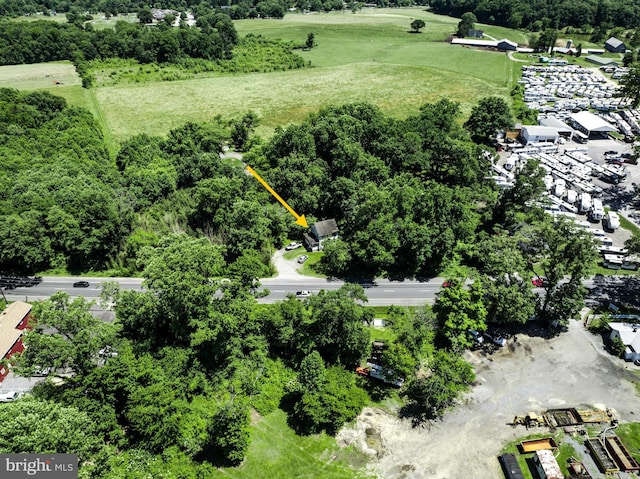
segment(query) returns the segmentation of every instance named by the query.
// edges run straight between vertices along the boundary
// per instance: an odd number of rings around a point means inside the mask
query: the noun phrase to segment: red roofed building
[[[23,331],[28,325],[32,307],[27,303],[19,301],[9,304],[0,315],[0,360],[7,360],[12,356],[23,351],[24,347],[22,340]],[[8,367],[4,365],[0,365],[0,383],[8,375],[9,371]]]

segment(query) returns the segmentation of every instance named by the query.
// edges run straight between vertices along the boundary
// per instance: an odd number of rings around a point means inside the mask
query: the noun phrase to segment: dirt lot
[[[568,332],[550,340],[520,335],[517,343],[511,342],[494,355],[486,356],[481,352],[472,352],[465,354],[476,370],[477,383],[458,407],[427,428],[412,428],[409,421],[402,420],[380,409],[365,409],[353,427],[342,430],[337,439],[343,444],[355,444],[376,458],[368,466],[380,477],[392,479],[427,478],[432,479],[473,478],[486,479],[503,477],[496,457],[506,443],[527,434],[526,428],[508,426],[515,415],[557,407],[587,405],[612,408],[621,422],[640,421],[640,398],[631,381],[634,377],[640,382],[640,368],[613,358],[604,351],[601,339],[586,331],[581,322],[573,321]]]

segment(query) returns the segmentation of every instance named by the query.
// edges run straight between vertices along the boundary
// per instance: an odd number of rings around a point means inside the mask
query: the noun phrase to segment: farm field
[[[214,76],[180,81],[123,84],[95,89],[90,93],[82,90],[70,64],[63,64],[74,74],[63,81],[65,89],[43,81],[52,64],[23,66],[24,70],[14,67],[0,67],[0,80],[7,78],[3,84],[24,89],[46,89],[64,96],[70,103],[89,108],[106,128],[106,135],[117,144],[136,134],[162,135],[188,121],[201,122],[219,115],[225,118],[237,118],[251,109],[262,118],[256,132],[263,137],[271,136],[275,127],[301,121],[311,113],[329,105],[353,102],[371,102],[399,119],[417,113],[422,104],[446,97],[461,103],[463,115],[468,114],[471,108],[481,97],[492,94],[507,96],[511,84],[519,75],[518,64],[509,60],[506,54],[453,46],[446,41],[457,25],[458,19],[434,15],[417,8],[404,9],[365,9],[357,13],[339,12],[313,15],[289,14],[282,20],[245,20],[234,22],[240,35],[252,34],[304,43],[309,32],[314,33],[317,46],[309,51],[296,51],[313,66],[307,69],[278,72]],[[421,33],[410,33],[411,20],[424,19],[426,25]],[[521,42],[521,34],[513,31],[513,38]]]
[[[0,67],[0,86],[8,88],[16,88],[27,90],[45,89],[54,93],[58,91],[81,85],[81,81],[75,70],[74,65],[70,62],[51,62],[42,64],[8,65]]]

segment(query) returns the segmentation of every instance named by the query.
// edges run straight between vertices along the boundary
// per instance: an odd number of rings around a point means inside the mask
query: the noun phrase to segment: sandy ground
[[[412,428],[412,424],[378,408],[366,408],[353,425],[339,432],[338,441],[342,444],[353,444],[375,457],[369,465],[372,472],[385,479],[429,478],[434,479],[473,478],[483,479],[503,477],[496,457],[507,442],[526,435],[526,428],[508,425],[516,415],[525,414],[530,411],[539,412],[549,408],[585,405],[611,408],[622,422],[640,420],[640,395],[636,392],[630,379],[635,377],[640,381],[640,368],[612,357],[605,352],[600,337],[591,335],[579,321],[570,323],[569,331],[551,340],[535,337],[518,335],[518,343],[511,342],[495,354],[488,356],[481,352],[468,352],[465,357],[473,364],[477,377],[476,384],[455,409],[449,412],[440,420],[424,428]]]
[[[277,275],[273,279],[302,280],[310,279],[306,276],[305,276],[298,272],[299,265],[296,259],[289,260],[284,258],[285,250],[277,250],[272,257],[272,262],[277,271]],[[304,248],[299,248],[300,254],[304,254],[305,252]]]

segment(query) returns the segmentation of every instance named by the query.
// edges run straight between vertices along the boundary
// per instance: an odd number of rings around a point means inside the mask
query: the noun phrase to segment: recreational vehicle
[[[609,211],[605,216],[603,220],[603,226],[610,231],[614,231],[620,227],[620,220],[618,216],[615,212]]]
[[[579,212],[583,214],[585,214],[590,211],[590,210],[592,206],[592,201],[591,196],[589,193],[583,192],[580,197]]]
[[[590,211],[589,216],[592,221],[599,221],[603,219],[605,212],[601,200],[597,199],[593,199],[592,206]]]

